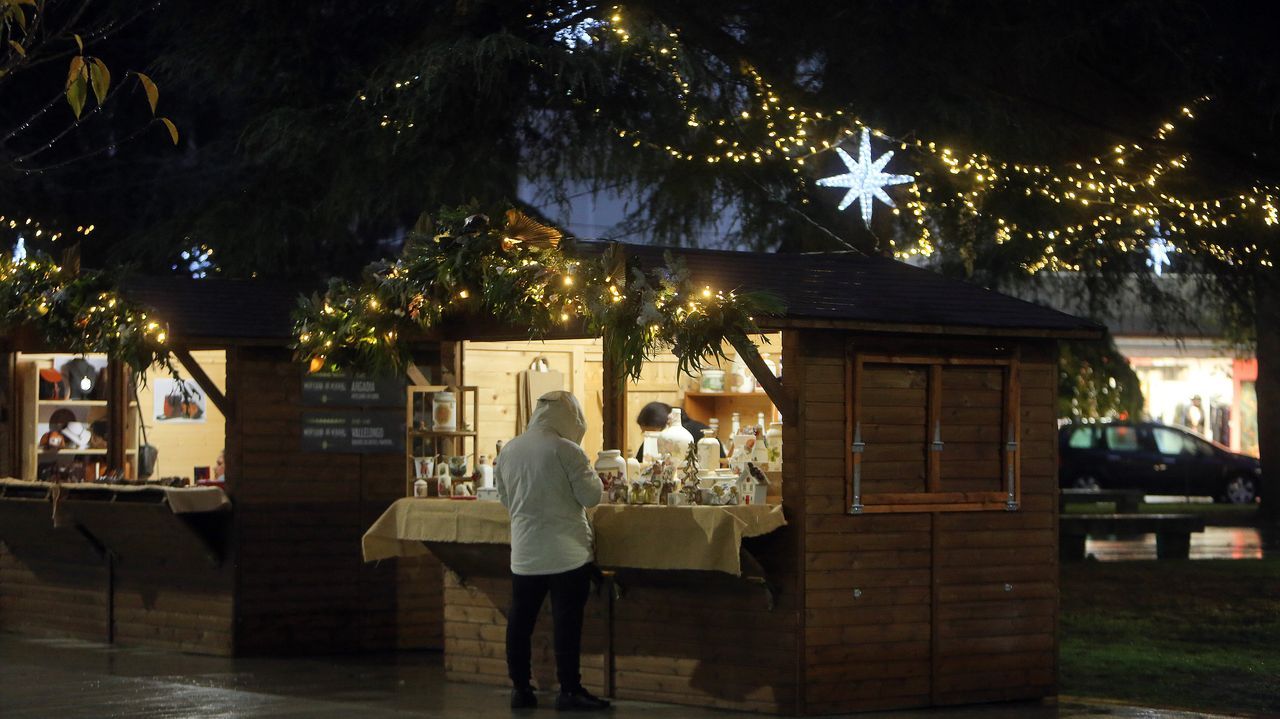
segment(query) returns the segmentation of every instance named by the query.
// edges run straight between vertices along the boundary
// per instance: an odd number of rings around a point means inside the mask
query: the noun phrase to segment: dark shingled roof
[[[291,336],[292,322],[291,315],[300,295],[318,289],[292,283],[256,280],[194,279],[179,277],[152,277],[132,276],[123,283],[123,294],[128,298],[152,310],[157,319],[166,323],[175,340],[223,339],[228,340],[288,340]]]
[[[626,254],[648,268],[663,266],[667,250],[684,260],[693,281],[719,289],[764,290],[775,294],[785,303],[787,320],[822,320],[883,325],[972,329],[993,332],[1033,331],[1050,335],[1070,336],[1101,333],[1102,326],[1087,320],[890,259],[843,253],[779,254],[625,245]],[[125,295],[152,309],[177,340],[289,340],[292,325],[291,314],[300,295],[319,290],[321,286],[258,280],[191,279],[179,277],[135,277],[125,281]],[[604,251],[606,242],[579,242],[585,255]]]
[[[923,325],[1003,331],[1027,330],[1074,335],[1100,333],[1104,327],[1094,322],[887,258],[868,257],[851,253],[808,253],[778,254],[627,245],[624,251],[647,267],[662,266],[666,250],[683,259],[693,281],[719,289],[766,290],[780,297],[786,306],[786,318],[905,325]],[[582,245],[599,249],[604,243],[589,242]]]

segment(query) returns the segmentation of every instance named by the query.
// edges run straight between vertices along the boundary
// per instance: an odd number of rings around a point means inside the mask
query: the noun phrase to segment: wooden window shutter
[[[1014,510],[1018,507],[1020,477],[1017,451],[1019,434],[1018,357],[889,356],[853,353],[847,358],[846,435],[850,443],[846,467],[847,500],[852,514],[896,512]]]

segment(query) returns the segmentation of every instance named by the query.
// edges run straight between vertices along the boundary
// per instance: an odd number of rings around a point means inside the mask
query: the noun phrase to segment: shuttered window
[[[994,357],[891,356],[851,353],[847,361],[846,433],[849,445],[846,477],[848,505],[850,513],[1005,510],[1017,509],[1019,496],[1018,437],[1018,362],[1016,356]]]

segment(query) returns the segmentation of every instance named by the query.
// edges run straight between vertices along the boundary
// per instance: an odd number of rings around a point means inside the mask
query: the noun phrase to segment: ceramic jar
[[[430,484],[425,479],[419,478],[413,484],[413,496],[416,498],[425,498],[429,496],[429,492]]]
[[[716,393],[723,392],[725,388],[725,371],[717,369],[706,369],[701,374],[699,384],[700,391],[706,393]]]
[[[432,398],[432,428],[437,431],[455,431],[457,427],[456,398],[453,392],[447,391],[435,392]]]
[[[612,449],[599,451],[594,467],[602,482],[604,501],[612,503],[627,503],[627,461],[622,458],[620,450]]]
[[[748,393],[754,391],[755,387],[754,378],[746,364],[739,354],[735,359],[725,379],[725,387],[726,391]]]
[[[768,353],[762,355],[763,362],[771,375],[777,377],[778,375],[777,365],[770,359]],[[764,392],[764,387],[757,382],[755,388],[755,392]]]

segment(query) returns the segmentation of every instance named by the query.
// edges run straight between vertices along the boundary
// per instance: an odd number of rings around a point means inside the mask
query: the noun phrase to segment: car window
[[[1152,427],[1152,434],[1158,451],[1163,455],[1193,454],[1195,449],[1191,438],[1176,430],[1163,427]]]
[[[1184,446],[1193,450],[1196,455],[1203,457],[1211,457],[1216,454],[1211,443],[1196,437],[1187,437],[1184,441]]]
[[[1109,449],[1117,451],[1135,451],[1139,449],[1139,443],[1136,428],[1129,426],[1108,426],[1105,431],[1106,442]]]
[[[1095,434],[1092,427],[1079,427],[1072,429],[1068,437],[1068,447],[1075,449],[1093,449],[1095,445]]]

